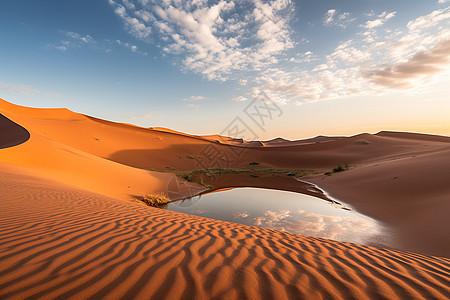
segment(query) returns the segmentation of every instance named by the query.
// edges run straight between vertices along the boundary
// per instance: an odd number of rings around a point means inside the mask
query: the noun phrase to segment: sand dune
[[[449,283],[450,263],[448,259],[391,250],[387,250],[302,236],[197,217],[155,209],[102,196],[31,176],[20,168],[0,164],[1,235],[0,258],[0,299],[42,299],[120,299],[211,299],[215,298],[234,299],[250,298],[255,299],[363,299],[446,299],[450,293]]]
[[[11,148],[3,149],[0,153],[0,161],[16,164],[27,167],[36,175],[45,178],[55,180],[101,194],[125,200],[130,200],[144,193],[164,192],[173,198],[196,193],[205,188],[196,184],[184,182],[172,174],[166,174],[135,168],[102,158],[99,154],[110,145],[107,140],[106,145],[96,146],[100,142],[91,135],[104,131],[105,127],[85,116],[63,109],[33,109],[13,105],[2,100],[0,107],[0,112],[26,127],[31,136],[27,142]],[[112,133],[116,147],[127,140],[120,141],[121,135],[116,136]],[[135,128],[138,137],[140,128],[122,125],[128,128]],[[112,123],[111,127],[115,126],[121,128],[121,124]],[[110,138],[106,132],[102,137]],[[8,137],[12,134],[8,127]],[[14,128],[21,127],[16,124]]]
[[[63,299],[98,298],[209,299],[213,298],[324,299],[446,299],[450,296],[450,257],[448,219],[450,187],[450,143],[448,137],[382,131],[375,135],[365,133],[350,137],[320,137],[296,141],[280,140],[252,142],[218,136],[196,136],[160,128],[147,129],[128,124],[110,122],[61,109],[39,109],[17,106],[0,99],[0,299]],[[142,193],[165,192],[173,199],[205,190],[203,186],[177,178],[173,173],[206,167],[310,169],[321,173],[307,178],[367,215],[389,225],[408,250],[417,251],[423,254],[370,247],[286,233],[191,216],[152,208],[130,201]],[[231,174],[215,179],[215,187],[250,186],[274,188],[316,194],[308,185],[282,176],[270,174],[256,178],[246,174]],[[338,163],[351,165],[350,170],[325,176]],[[215,156],[204,150],[214,146]]]
[[[439,151],[397,159],[371,164],[329,176],[321,176],[310,180],[324,188],[339,199],[345,199],[361,212],[375,217],[399,231],[399,237],[407,249],[413,249],[422,253],[429,253],[450,257],[450,244],[448,220],[450,209],[450,188],[449,184],[450,156],[450,146]]]
[[[162,128],[147,129],[128,124],[114,123],[72,112],[66,109],[41,109],[22,107],[0,100],[0,113],[15,123],[8,122],[12,129],[24,128],[32,135],[27,142],[12,148],[2,149],[0,160],[34,168],[37,176],[55,180],[107,196],[128,200],[143,193],[166,192],[173,200],[199,191],[205,188],[182,180],[170,173],[207,168],[257,168],[309,169],[322,172],[330,171],[339,164],[348,164],[352,168],[344,174],[311,178],[313,182],[330,190],[334,196],[364,212],[368,216],[387,223],[405,239],[405,249],[435,255],[450,256],[449,243],[450,230],[442,227],[441,219],[433,216],[432,211],[442,211],[443,198],[450,194],[450,187],[445,180],[450,177],[450,167],[441,167],[450,164],[450,156],[444,151],[450,147],[449,137],[383,131],[375,135],[364,133],[349,137],[320,137],[296,141],[277,139],[263,142],[257,147],[248,146],[252,143],[216,135],[210,136],[196,136]],[[251,179],[244,175],[221,178],[212,183],[219,188],[230,186],[261,186],[261,182],[269,187],[276,185],[286,190],[308,193],[295,182],[287,185],[278,180]],[[20,140],[25,136],[9,129],[7,136],[2,134],[2,139],[10,137]],[[404,204],[415,212],[407,214],[415,217],[398,217]],[[429,230],[413,230],[418,224],[417,219],[427,222]],[[435,155],[435,159],[426,164],[420,163],[426,155]],[[399,180],[392,180],[394,172],[403,174]],[[376,167],[377,163],[386,167],[381,174]],[[360,199],[372,199],[363,206]],[[258,166],[249,166],[249,162],[259,162]],[[407,166],[419,162],[416,169]],[[419,246],[414,240],[426,241]],[[399,207],[395,213],[390,213],[394,207]],[[412,171],[417,176],[408,176]],[[397,163],[409,159],[405,164]],[[168,174],[163,174],[152,170],[162,171]],[[341,176],[339,183],[333,184]],[[367,184],[359,184],[363,179]]]

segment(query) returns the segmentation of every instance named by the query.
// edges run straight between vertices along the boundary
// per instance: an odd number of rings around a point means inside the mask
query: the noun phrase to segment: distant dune
[[[0,99],[0,237],[0,299],[88,299],[141,299],[145,298],[228,299],[331,299],[448,299],[450,295],[450,229],[448,225],[450,206],[450,137],[385,131],[374,135],[365,133],[349,137],[319,137],[291,142],[280,138],[267,141],[245,141],[216,135],[196,136],[161,128],[143,128],[132,125],[110,122],[61,109],[40,109],[17,106]],[[173,199],[198,193],[206,187],[179,178],[173,174],[213,166],[222,168],[289,169],[315,170],[319,173],[302,179],[315,183],[359,211],[388,225],[410,252],[350,244],[213,220],[147,207],[133,200],[142,193],[164,192]],[[282,178],[268,176],[259,181],[247,174],[230,174],[217,181],[215,187],[278,185]],[[278,188],[304,192],[305,187],[286,180]],[[350,166],[348,171],[334,173],[330,171],[339,164]],[[220,153],[219,159],[210,153]]]

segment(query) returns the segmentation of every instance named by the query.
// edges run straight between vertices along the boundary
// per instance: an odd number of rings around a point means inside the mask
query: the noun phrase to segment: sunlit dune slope
[[[9,136],[14,135],[18,139],[24,139],[23,126],[30,135],[29,140],[14,147],[1,149],[0,160],[32,168],[39,176],[50,178],[101,194],[122,199],[130,199],[143,193],[166,192],[172,192],[169,196],[176,197],[203,188],[194,184],[182,182],[172,174],[163,174],[135,168],[117,163],[101,157],[96,154],[109,146],[95,147],[95,143],[99,142],[92,135],[99,131],[108,136],[108,130],[102,131],[103,127],[101,123],[96,122],[85,116],[63,109],[35,109],[16,106],[0,100],[0,112],[3,116],[2,123],[11,123],[13,119],[18,125],[11,130],[8,126],[6,138],[2,136],[2,140],[6,140]],[[115,142],[119,141],[121,137],[116,137]]]

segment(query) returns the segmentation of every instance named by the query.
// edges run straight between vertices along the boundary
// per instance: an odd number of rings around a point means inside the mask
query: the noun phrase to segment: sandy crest
[[[219,221],[156,209],[103,196],[30,175],[27,169],[0,163],[0,261],[0,299],[7,299],[101,299],[215,299],[332,299],[446,299],[450,294],[450,259],[392,250],[387,250],[291,234],[260,228]]]

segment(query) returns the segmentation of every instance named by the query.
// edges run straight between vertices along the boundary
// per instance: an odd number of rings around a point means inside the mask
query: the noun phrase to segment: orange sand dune
[[[128,203],[32,176],[26,170],[1,163],[0,168],[0,261],[0,299],[249,299],[447,299],[450,294],[450,260],[394,250],[387,250],[291,234],[155,209],[135,203]]]
[[[276,140],[261,142],[248,142],[217,136],[196,136],[159,128],[151,129],[106,121],[61,109],[40,109],[17,106],[0,99],[0,276],[0,299],[138,298],[237,299],[247,298],[370,299],[450,299],[450,260],[450,229],[447,225],[450,189],[450,142],[448,137],[392,132],[341,137],[318,137],[301,141]],[[440,257],[349,244],[218,221],[151,208],[129,201],[142,193],[165,192],[173,199],[202,191],[204,187],[181,179],[172,174],[151,171],[187,171],[206,167],[310,169],[321,173],[304,179],[323,187],[334,196],[387,225],[396,233],[406,249]],[[301,192],[309,191],[307,184],[269,174],[260,179],[243,174],[222,176],[216,180],[217,187],[238,186],[263,186]],[[350,170],[326,176],[322,174],[340,164],[350,164]],[[217,155],[204,150],[213,147]]]
[[[340,200],[354,206],[369,216],[386,223],[402,236],[405,249],[433,255],[450,256],[450,228],[441,225],[446,216],[434,217],[433,211],[444,212],[445,204],[442,199],[450,195],[450,186],[447,182],[450,177],[450,167],[441,167],[450,164],[450,156],[444,151],[450,147],[449,137],[435,136],[411,133],[381,132],[375,135],[365,133],[349,137],[319,137],[297,141],[280,140],[266,141],[259,147],[249,147],[248,143],[234,144],[235,139],[218,136],[200,137],[161,128],[148,129],[126,124],[115,123],[75,113],[65,109],[41,109],[22,107],[0,100],[0,113],[9,119],[6,126],[23,132],[17,134],[8,129],[8,137],[2,134],[2,139],[17,136],[17,142],[24,140],[23,128],[32,135],[28,141],[15,147],[0,150],[0,160],[34,168],[36,175],[69,184],[101,194],[122,199],[132,199],[142,193],[165,192],[173,199],[197,192],[204,187],[180,179],[171,174],[163,174],[150,171],[180,172],[211,167],[234,168],[263,168],[310,169],[322,172],[330,171],[339,164],[349,164],[351,169],[341,174],[310,179],[328,190]],[[223,182],[233,186],[241,186],[244,182],[250,186],[261,186],[261,179],[242,178],[244,175],[217,181],[221,188]],[[306,192],[293,181],[292,186],[282,186],[286,190]],[[435,157],[428,165],[420,161],[429,154]],[[419,228],[417,220],[427,223],[426,230]],[[376,167],[377,163],[385,166],[381,174]],[[249,166],[249,162],[259,162],[258,166]],[[204,151],[212,147],[216,154]],[[404,175],[394,180],[396,172]],[[403,206],[413,211],[402,212]],[[408,159],[403,165],[397,162]],[[414,170],[408,166],[418,166]],[[417,176],[409,176],[413,172]],[[396,206],[395,213],[391,213]]]
[[[379,162],[328,176],[320,176],[309,180],[324,188],[332,195],[340,199],[344,199],[362,213],[370,215],[396,229],[400,233],[398,237],[406,248],[423,253],[429,253],[450,257],[450,229],[448,224],[450,208],[450,178],[449,174],[450,166],[450,146],[442,150],[389,161]]]
[[[13,127],[14,131],[9,130],[13,123],[8,118],[12,119],[26,127],[30,135],[29,141],[0,151],[0,161],[17,164],[31,168],[37,176],[55,180],[108,196],[129,200],[144,193],[164,192],[173,198],[195,193],[205,188],[198,185],[182,181],[174,175],[159,173],[131,167],[117,163],[83,151],[90,148],[90,140],[97,142],[89,133],[91,128],[95,132],[95,126],[82,128],[74,124],[80,124],[91,122],[97,125],[87,117],[64,109],[33,109],[16,106],[3,101],[0,106],[0,114],[2,114],[2,123],[9,123],[6,136],[2,134],[1,142],[18,131],[23,130],[16,135],[19,140],[24,138],[24,129],[17,124]],[[98,125],[99,130],[104,127]],[[118,140],[121,137],[114,137]]]

